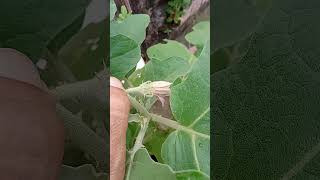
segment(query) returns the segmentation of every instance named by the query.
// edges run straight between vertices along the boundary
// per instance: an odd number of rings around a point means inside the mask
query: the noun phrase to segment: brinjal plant
[[[136,68],[138,62],[141,58],[141,52],[140,47],[145,38],[147,27],[150,21],[149,16],[144,14],[132,14],[120,17],[115,16],[116,9],[115,4],[111,0],[110,43],[110,67],[111,75],[119,79],[123,82],[132,107],[128,121],[127,140],[126,180],[155,179],[177,180],[188,179],[209,179],[210,169],[210,96],[209,73],[210,63],[209,22],[200,22],[193,27],[193,31],[186,35],[186,40],[193,46],[197,46],[197,53],[192,53],[184,44],[171,40],[152,46],[146,51],[150,60],[140,69]]]

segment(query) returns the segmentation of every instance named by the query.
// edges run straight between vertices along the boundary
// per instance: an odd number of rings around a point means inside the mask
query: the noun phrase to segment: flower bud
[[[126,89],[127,93],[136,94],[144,96],[150,96],[165,97],[170,95],[170,86],[172,83],[165,81],[158,81],[150,82],[152,81],[149,81],[142,83],[140,86],[132,88]]]
[[[149,85],[151,89],[151,94],[156,96],[160,96],[164,97],[165,96],[169,96],[170,92],[170,86],[172,83],[165,81],[153,81],[155,82],[151,82]]]

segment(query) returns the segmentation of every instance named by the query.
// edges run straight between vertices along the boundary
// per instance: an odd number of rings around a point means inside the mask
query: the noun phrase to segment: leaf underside
[[[211,99],[213,103],[212,114],[213,129],[212,134],[211,162],[213,163],[213,176],[217,179],[295,179],[300,180],[320,178],[320,109],[320,62],[318,56],[320,52],[320,27],[319,22],[320,2],[315,0],[306,1],[292,0],[273,1],[267,12],[262,18],[260,23],[253,31],[248,51],[240,62],[211,75]],[[226,11],[217,16],[216,22],[224,20],[224,15],[237,17],[244,9],[240,7],[237,11]],[[216,28],[214,33],[215,37],[227,32],[222,29]],[[221,11],[220,6],[213,6],[213,10]],[[217,5],[223,0],[216,0]],[[236,24],[230,28],[237,28]],[[235,37],[234,42],[240,39]],[[228,43],[229,39],[222,42]],[[218,48],[222,45],[218,45],[214,48]],[[241,20],[245,23],[247,19]],[[217,43],[224,44],[218,40]]]

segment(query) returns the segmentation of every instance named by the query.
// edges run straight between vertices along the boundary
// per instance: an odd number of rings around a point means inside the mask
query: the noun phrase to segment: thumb
[[[128,116],[130,108],[130,103],[128,99],[127,95],[123,88],[122,83],[118,79],[111,77],[110,80],[110,180],[122,180],[124,176],[125,172],[125,168],[126,146],[126,132],[128,121]]]
[[[6,49],[0,48],[0,142],[1,146],[0,151],[0,167],[1,171],[0,175],[0,179],[26,179],[41,180],[46,179],[48,180],[57,179],[62,162],[64,145],[64,133],[63,122],[57,117],[56,110],[56,102],[48,93],[44,91],[42,83],[39,75],[31,60],[26,56],[19,52],[13,49]]]

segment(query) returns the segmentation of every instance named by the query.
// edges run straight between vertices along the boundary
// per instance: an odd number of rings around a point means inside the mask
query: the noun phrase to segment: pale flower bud
[[[165,99],[164,97],[170,96],[170,87],[172,83],[165,81],[158,81],[150,82],[152,81],[149,81],[142,83],[140,86],[127,89],[127,93],[146,96],[146,97],[155,96],[161,101],[162,105],[164,105]]]
[[[169,96],[170,94],[170,86],[172,83],[165,81],[158,81],[150,82],[152,81],[149,81],[142,83],[140,86],[132,88],[127,89],[127,92],[130,93],[134,93],[139,94],[145,96],[153,96],[162,97]]]
[[[151,90],[151,94],[156,96],[160,96],[164,97],[165,96],[169,96],[170,92],[170,86],[172,83],[165,81],[154,81],[147,85],[150,86]]]

